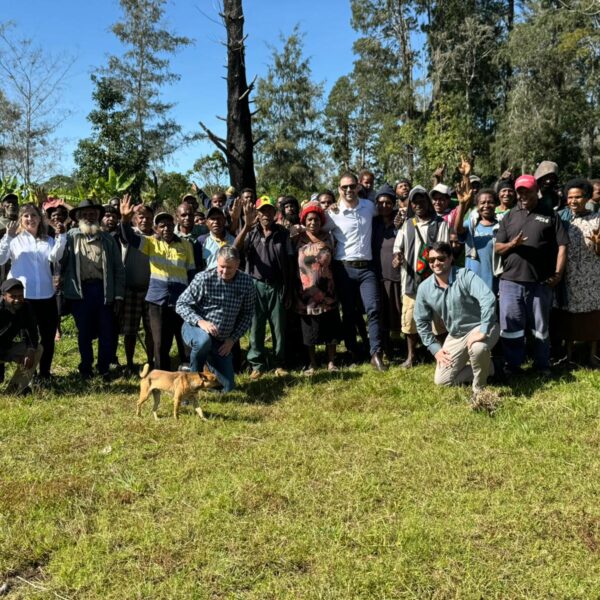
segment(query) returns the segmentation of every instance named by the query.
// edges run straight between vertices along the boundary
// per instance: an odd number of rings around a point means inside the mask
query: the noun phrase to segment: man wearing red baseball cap
[[[566,263],[568,236],[559,219],[554,213],[548,214],[539,204],[537,183],[534,176],[525,173],[514,182],[518,202],[501,221],[496,237],[495,251],[502,257],[503,269],[499,285],[501,339],[507,373],[519,372],[525,357],[525,337],[528,328],[534,339],[534,369],[549,376],[550,345],[549,340],[549,319],[554,289],[562,279]]]

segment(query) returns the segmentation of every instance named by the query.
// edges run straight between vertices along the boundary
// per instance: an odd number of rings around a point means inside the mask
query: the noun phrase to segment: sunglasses
[[[447,261],[449,257],[447,256],[441,257],[435,256],[437,257],[432,257],[428,258],[428,262],[429,264],[433,264],[437,262],[442,263],[446,262]]]
[[[353,190],[354,190],[357,188],[357,184],[351,184],[347,185],[341,185],[339,186],[342,191]]]

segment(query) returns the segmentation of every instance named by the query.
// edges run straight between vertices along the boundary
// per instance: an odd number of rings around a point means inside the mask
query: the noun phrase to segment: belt
[[[367,268],[371,265],[371,261],[367,260],[343,260],[341,261],[344,265],[349,266],[355,268]]]

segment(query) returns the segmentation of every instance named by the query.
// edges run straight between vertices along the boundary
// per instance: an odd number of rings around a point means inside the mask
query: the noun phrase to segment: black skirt
[[[341,338],[341,321],[338,308],[335,308],[319,315],[301,315],[301,327],[304,346],[313,346],[319,344],[330,344],[337,343]]]

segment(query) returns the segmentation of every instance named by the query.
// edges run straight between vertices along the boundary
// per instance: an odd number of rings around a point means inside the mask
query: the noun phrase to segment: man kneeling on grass
[[[488,376],[493,369],[491,359],[491,350],[499,339],[499,328],[496,317],[495,297],[480,277],[470,270],[454,267],[452,263],[452,251],[449,243],[437,242],[429,247],[428,261],[434,274],[418,286],[414,318],[422,341],[436,358],[435,384],[440,385],[452,385],[473,381],[472,406],[479,406],[481,391],[486,385]],[[442,319],[449,333],[442,347],[431,332],[434,316]]]
[[[30,305],[24,298],[24,287],[20,280],[12,278],[3,282],[0,288],[1,295],[0,302],[0,363],[14,362],[18,365],[5,393],[18,394],[24,394],[30,391],[30,384],[43,352],[43,348],[38,342],[38,332],[34,312]],[[21,341],[15,341],[16,337],[21,337]]]
[[[182,335],[185,342],[191,348],[190,363],[191,371],[201,372],[206,362],[222,384],[224,393],[234,389],[234,371],[231,351],[234,345],[250,327],[254,313],[255,293],[253,281],[249,275],[239,270],[240,259],[238,250],[231,246],[223,246],[217,251],[217,267],[197,274],[193,280],[177,301],[176,310],[184,321]]]

